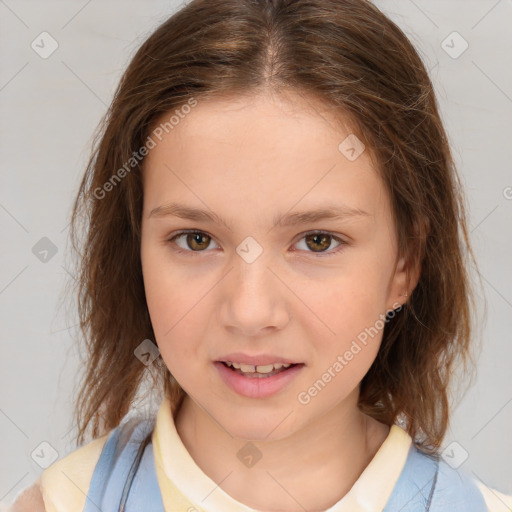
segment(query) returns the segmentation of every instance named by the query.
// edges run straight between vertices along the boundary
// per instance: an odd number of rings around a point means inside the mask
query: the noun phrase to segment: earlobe
[[[409,295],[407,290],[402,294],[400,294],[400,298],[399,302],[400,306],[399,307],[401,308],[407,304]]]
[[[400,260],[400,269],[405,275],[402,291],[399,293],[402,299],[404,305],[409,301],[413,291],[416,287],[421,276],[423,253],[422,244],[418,242],[425,239],[430,230],[430,222],[428,218],[423,217],[414,222],[413,237],[409,238],[409,244],[406,253]]]
[[[409,254],[401,257],[398,262],[395,271],[393,282],[391,298],[392,302],[390,309],[395,309],[399,306],[405,305],[408,301],[412,293],[418,282],[421,271],[421,265],[418,259],[414,257],[414,255]]]
[[[421,263],[418,258],[414,258],[412,262],[408,266],[406,272],[406,277],[405,302],[408,302],[410,296],[417,285],[420,277],[421,271]]]

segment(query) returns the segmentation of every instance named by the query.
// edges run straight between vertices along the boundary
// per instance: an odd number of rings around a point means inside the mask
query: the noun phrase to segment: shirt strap
[[[150,510],[157,512],[164,512],[163,506],[154,467],[154,460],[151,442],[151,436],[154,426],[154,420],[133,418],[113,429],[106,441],[92,476],[88,497],[84,512],[96,512],[102,510],[129,512],[138,509],[133,507],[134,502],[147,504],[151,503]]]

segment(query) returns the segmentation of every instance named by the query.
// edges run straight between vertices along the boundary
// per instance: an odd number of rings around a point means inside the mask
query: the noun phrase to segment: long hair
[[[154,136],[155,123],[167,112],[170,120],[165,129],[172,129],[172,115],[177,119],[203,98],[249,95],[265,90],[275,92],[289,90],[321,101],[340,119],[349,119],[354,133],[363,141],[383,179],[392,204],[399,252],[421,265],[421,275],[404,308],[386,323],[379,353],[360,386],[359,410],[390,426],[399,420],[424,452],[438,451],[449,423],[451,374],[463,363],[466,375],[471,354],[473,294],[467,265],[475,260],[469,243],[462,187],[454,164],[429,76],[419,55],[403,32],[368,0],[194,0],[163,22],[137,50],[121,79],[112,102],[97,131],[88,165],[75,201],[72,219],[72,241],[80,259],[78,303],[81,331],[87,354],[85,373],[76,402],[75,414],[81,443],[89,426],[94,438],[114,428],[129,411],[147,369],[133,353],[143,340],[155,341],[145,298],[140,257],[142,198],[143,149]],[[151,366],[155,383],[176,408],[185,394],[164,364]]]

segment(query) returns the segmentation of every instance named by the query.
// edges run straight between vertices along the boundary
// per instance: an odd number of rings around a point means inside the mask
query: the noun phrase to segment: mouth
[[[286,372],[292,368],[298,366],[303,366],[303,363],[273,363],[262,365],[245,364],[229,361],[217,361],[233,372],[248,378],[267,378]]]
[[[259,364],[249,364],[246,357],[244,363],[228,360],[215,361],[214,364],[221,379],[227,387],[237,394],[248,398],[257,399],[264,399],[280,393],[290,386],[300,373],[305,364],[303,363],[294,363],[290,361],[281,361],[274,363],[269,362],[269,359],[262,361],[261,358],[252,362]]]

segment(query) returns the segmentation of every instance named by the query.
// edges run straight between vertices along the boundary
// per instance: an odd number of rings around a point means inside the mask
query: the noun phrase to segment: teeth
[[[269,373],[275,370],[278,370],[282,368],[287,368],[291,366],[291,364],[287,364],[279,363],[264,365],[258,365],[260,366],[242,364],[229,361],[226,361],[227,366],[232,367],[236,369],[240,369],[243,373],[259,373],[264,374]]]
[[[270,365],[265,365],[257,366],[256,369],[257,373],[261,373],[266,374],[264,373],[269,373],[274,370],[274,365],[272,364],[268,364]]]

